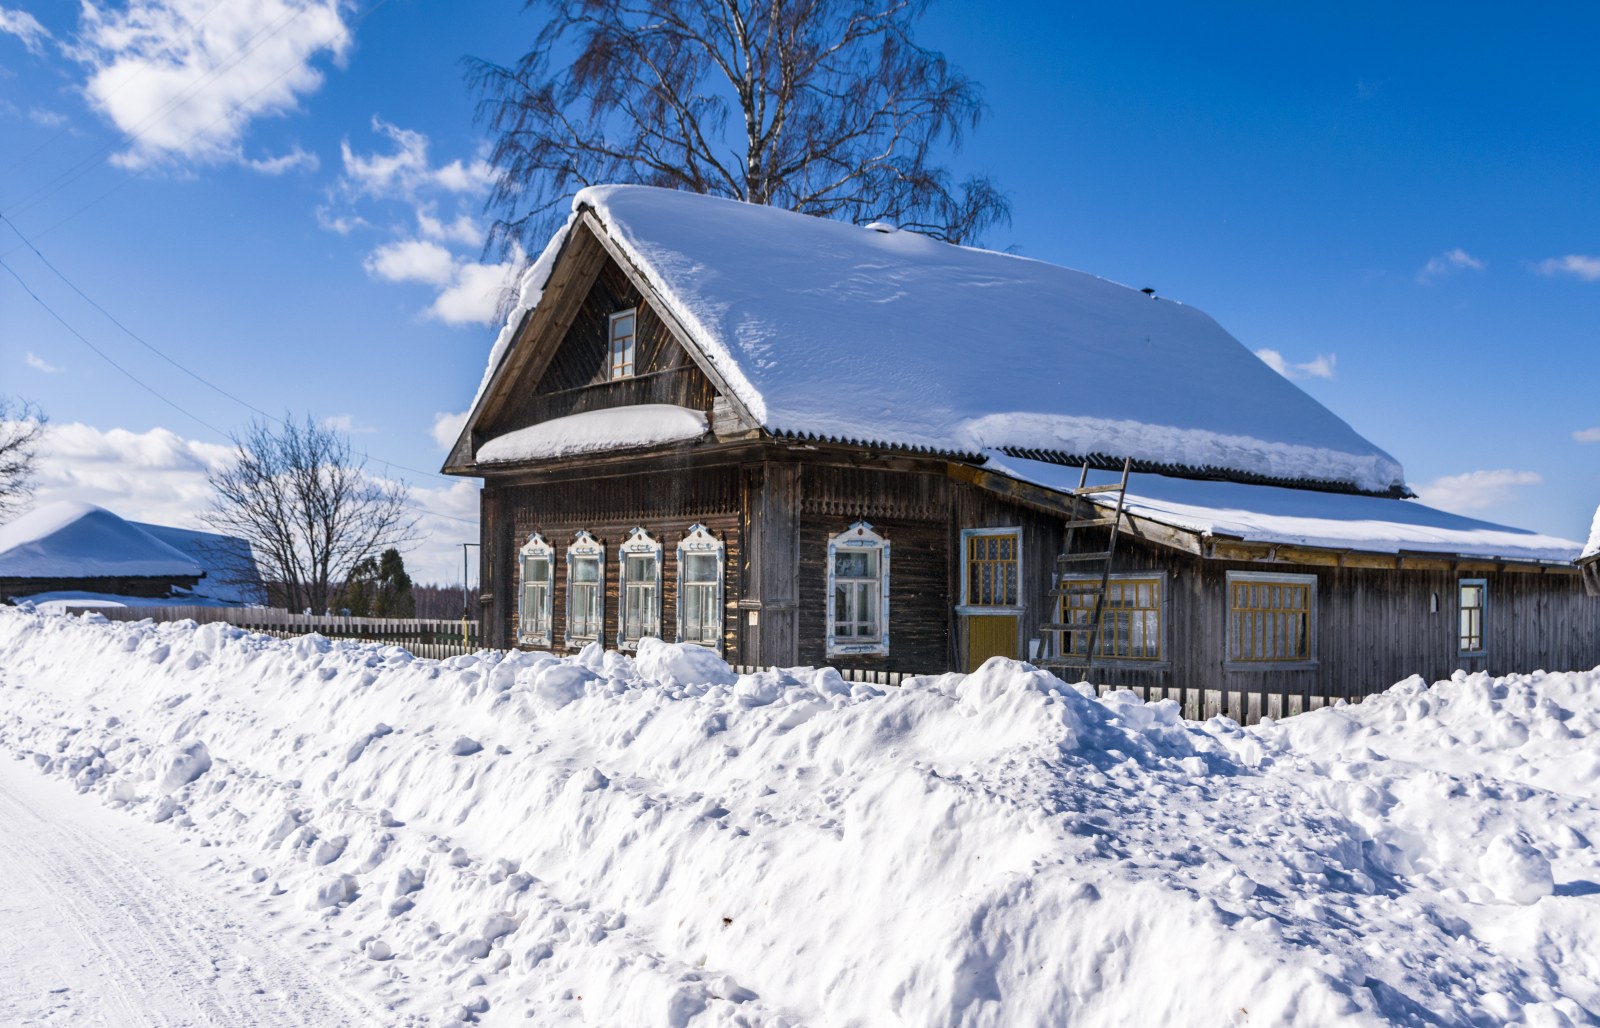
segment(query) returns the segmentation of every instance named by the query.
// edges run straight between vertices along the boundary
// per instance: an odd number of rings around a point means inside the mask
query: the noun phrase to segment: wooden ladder
[[[1042,631],[1053,634],[1055,641],[1050,655],[1038,662],[1039,666],[1051,669],[1091,670],[1095,665],[1101,641],[1101,628],[1105,614],[1110,575],[1118,540],[1118,528],[1124,507],[1131,459],[1126,457],[1119,482],[1096,486],[1087,486],[1088,462],[1082,466],[1079,486],[1071,492],[1073,503],[1071,519],[1066,522],[1062,553],[1057,557],[1056,586],[1050,593],[1058,616],[1062,615],[1064,599],[1092,597],[1089,620],[1082,623],[1070,620],[1053,620],[1040,626]],[[1081,553],[1074,552],[1074,542],[1078,529],[1109,528],[1109,539],[1105,549]],[[1115,511],[1108,517],[1103,516],[1089,497],[1093,495],[1116,493]],[[1100,577],[1067,578],[1068,573],[1097,572]],[[1074,646],[1074,639],[1087,636],[1086,646]]]

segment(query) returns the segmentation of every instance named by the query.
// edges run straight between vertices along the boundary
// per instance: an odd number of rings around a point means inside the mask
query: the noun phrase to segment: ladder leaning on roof
[[[1061,620],[1044,623],[1040,630],[1054,634],[1053,653],[1037,663],[1048,669],[1080,669],[1086,672],[1093,668],[1100,648],[1111,569],[1116,550],[1119,525],[1124,506],[1131,459],[1126,458],[1119,482],[1096,486],[1087,486],[1088,462],[1084,462],[1078,487],[1072,491],[1073,504],[1071,519],[1066,522],[1062,553],[1057,557],[1056,587],[1049,592]],[[1104,550],[1076,553],[1073,546],[1078,529],[1109,528],[1109,540]],[[1114,493],[1116,497],[1115,511],[1109,517],[1103,516],[1089,496]],[[1089,572],[1088,576],[1068,578],[1070,572]],[[1088,618],[1079,618],[1087,606]]]

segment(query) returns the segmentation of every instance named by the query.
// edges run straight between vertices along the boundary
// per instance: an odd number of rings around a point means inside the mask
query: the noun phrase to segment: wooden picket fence
[[[316,633],[330,638],[349,639],[402,646],[416,656],[436,659],[477,652],[481,647],[480,622],[443,619],[402,619],[300,614],[276,608],[238,608],[195,606],[160,606],[152,607],[101,607],[67,608],[70,614],[93,612],[112,620],[130,622],[148,619],[162,623],[187,619],[200,623],[224,622],[243,629],[284,638]]]

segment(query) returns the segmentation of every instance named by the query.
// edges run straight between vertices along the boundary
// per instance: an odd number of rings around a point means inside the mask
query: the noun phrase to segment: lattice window
[[[828,541],[828,594],[826,650],[828,654],[888,654],[888,617],[890,544],[864,521],[859,521]]]
[[[965,605],[971,607],[993,607],[1014,608],[1020,605],[1020,532],[1008,530],[971,530],[964,532],[966,572],[963,592]]]
[[[1229,571],[1226,582],[1229,599],[1228,660],[1246,664],[1310,663],[1315,659],[1314,644],[1316,577],[1308,575],[1275,575]]]
[[[635,373],[635,352],[637,317],[637,308],[612,314],[610,318],[610,378],[615,379],[631,376]]]
[[[1152,661],[1163,660],[1162,641],[1163,583],[1161,576],[1135,577],[1118,575],[1108,581],[1099,643],[1095,651],[1097,657]],[[1065,625],[1086,626],[1091,624],[1099,576],[1067,576],[1062,579],[1061,620]],[[1063,633],[1070,654],[1088,654],[1090,632]]]
[[[565,641],[569,646],[602,641],[605,587],[604,582],[604,547],[586,531],[579,531],[567,551],[567,620]]]
[[[634,649],[641,638],[660,635],[661,547],[643,528],[635,528],[627,541],[619,549],[619,588],[622,598],[619,632],[619,648]]]
[[[1486,652],[1485,641],[1485,619],[1487,584],[1486,579],[1464,579],[1459,582],[1459,649],[1462,655],[1482,655]]]
[[[677,546],[678,584],[678,641],[710,647],[720,652],[723,646],[723,580],[724,544],[703,527],[697,523]]]
[[[552,603],[553,549],[538,533],[534,533],[519,553],[521,588],[518,627],[518,642],[529,645],[550,646],[552,641]]]

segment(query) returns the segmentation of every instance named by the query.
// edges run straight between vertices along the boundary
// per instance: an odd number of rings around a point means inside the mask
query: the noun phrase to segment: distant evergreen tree
[[[355,564],[338,595],[337,608],[348,612],[351,616],[362,617],[375,616],[374,612],[380,590],[380,571],[378,562],[367,556]]]
[[[374,597],[372,602],[373,616],[396,618],[411,618],[416,616],[416,605],[411,578],[405,569],[400,551],[390,547],[382,553],[376,568]]]

